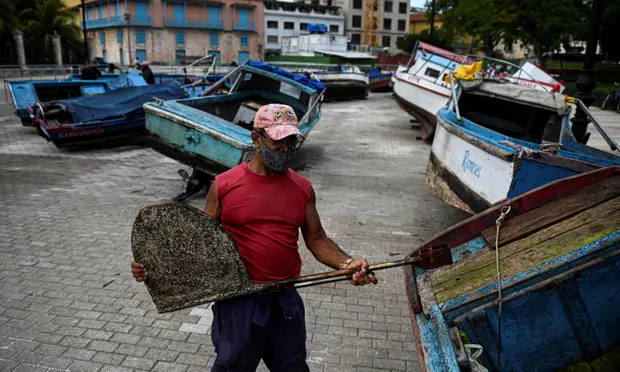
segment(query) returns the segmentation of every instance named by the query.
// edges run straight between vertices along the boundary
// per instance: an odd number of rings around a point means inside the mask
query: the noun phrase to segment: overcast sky
[[[414,7],[424,7],[426,0],[411,0],[411,6]]]

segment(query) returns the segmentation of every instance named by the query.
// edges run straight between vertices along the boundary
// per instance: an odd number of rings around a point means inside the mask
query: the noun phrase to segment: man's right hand
[[[131,266],[132,275],[137,282],[142,282],[146,280],[148,274],[144,268],[144,266],[134,261],[132,261]]]

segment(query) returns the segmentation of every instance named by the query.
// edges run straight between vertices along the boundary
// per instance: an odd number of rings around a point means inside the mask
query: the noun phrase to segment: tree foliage
[[[416,42],[421,41],[426,42],[444,49],[451,50],[451,39],[449,34],[439,28],[440,29],[435,29],[433,35],[430,35],[429,30],[425,30],[418,34],[408,34],[405,38],[397,40],[397,47],[401,50],[410,54],[412,51]]]
[[[0,36],[5,33],[10,32],[18,27],[19,21],[15,14],[17,8],[15,4],[12,0],[0,0]]]
[[[63,40],[71,40],[75,41],[80,39],[80,31],[79,27],[72,23],[73,15],[71,11],[65,10],[66,6],[63,0],[36,0],[33,7],[21,11],[19,15],[21,20],[22,28],[26,37],[32,41],[43,41],[46,48],[48,46],[52,36],[56,34],[60,35]]]
[[[600,37],[600,43],[601,49],[606,58],[607,59],[613,61],[620,61],[620,0],[611,0],[607,6],[604,13]]]

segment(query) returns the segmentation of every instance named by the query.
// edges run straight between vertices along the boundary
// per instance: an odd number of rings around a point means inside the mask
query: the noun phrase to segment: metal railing
[[[257,28],[255,22],[239,22],[233,21],[233,30],[240,31],[253,31]]]
[[[207,19],[197,20],[186,19],[182,21],[173,20],[165,18],[164,23],[165,27],[179,27],[194,28],[217,29],[224,29],[224,21],[211,22],[211,21]]]

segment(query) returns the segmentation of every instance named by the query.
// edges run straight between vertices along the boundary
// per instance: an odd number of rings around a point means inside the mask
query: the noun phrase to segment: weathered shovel
[[[148,273],[146,285],[159,313],[171,312],[223,299],[245,295],[297,288],[343,280],[355,272],[348,270],[343,270],[305,276],[287,280],[260,285],[251,282],[232,238],[221,226],[219,222],[198,209],[184,204],[167,203],[146,207],[140,210],[134,222],[132,234],[132,249],[135,261],[142,263]],[[433,247],[398,261],[372,265],[369,270],[374,271],[407,265],[412,265],[426,269],[434,268],[452,263],[450,250],[446,247]]]

